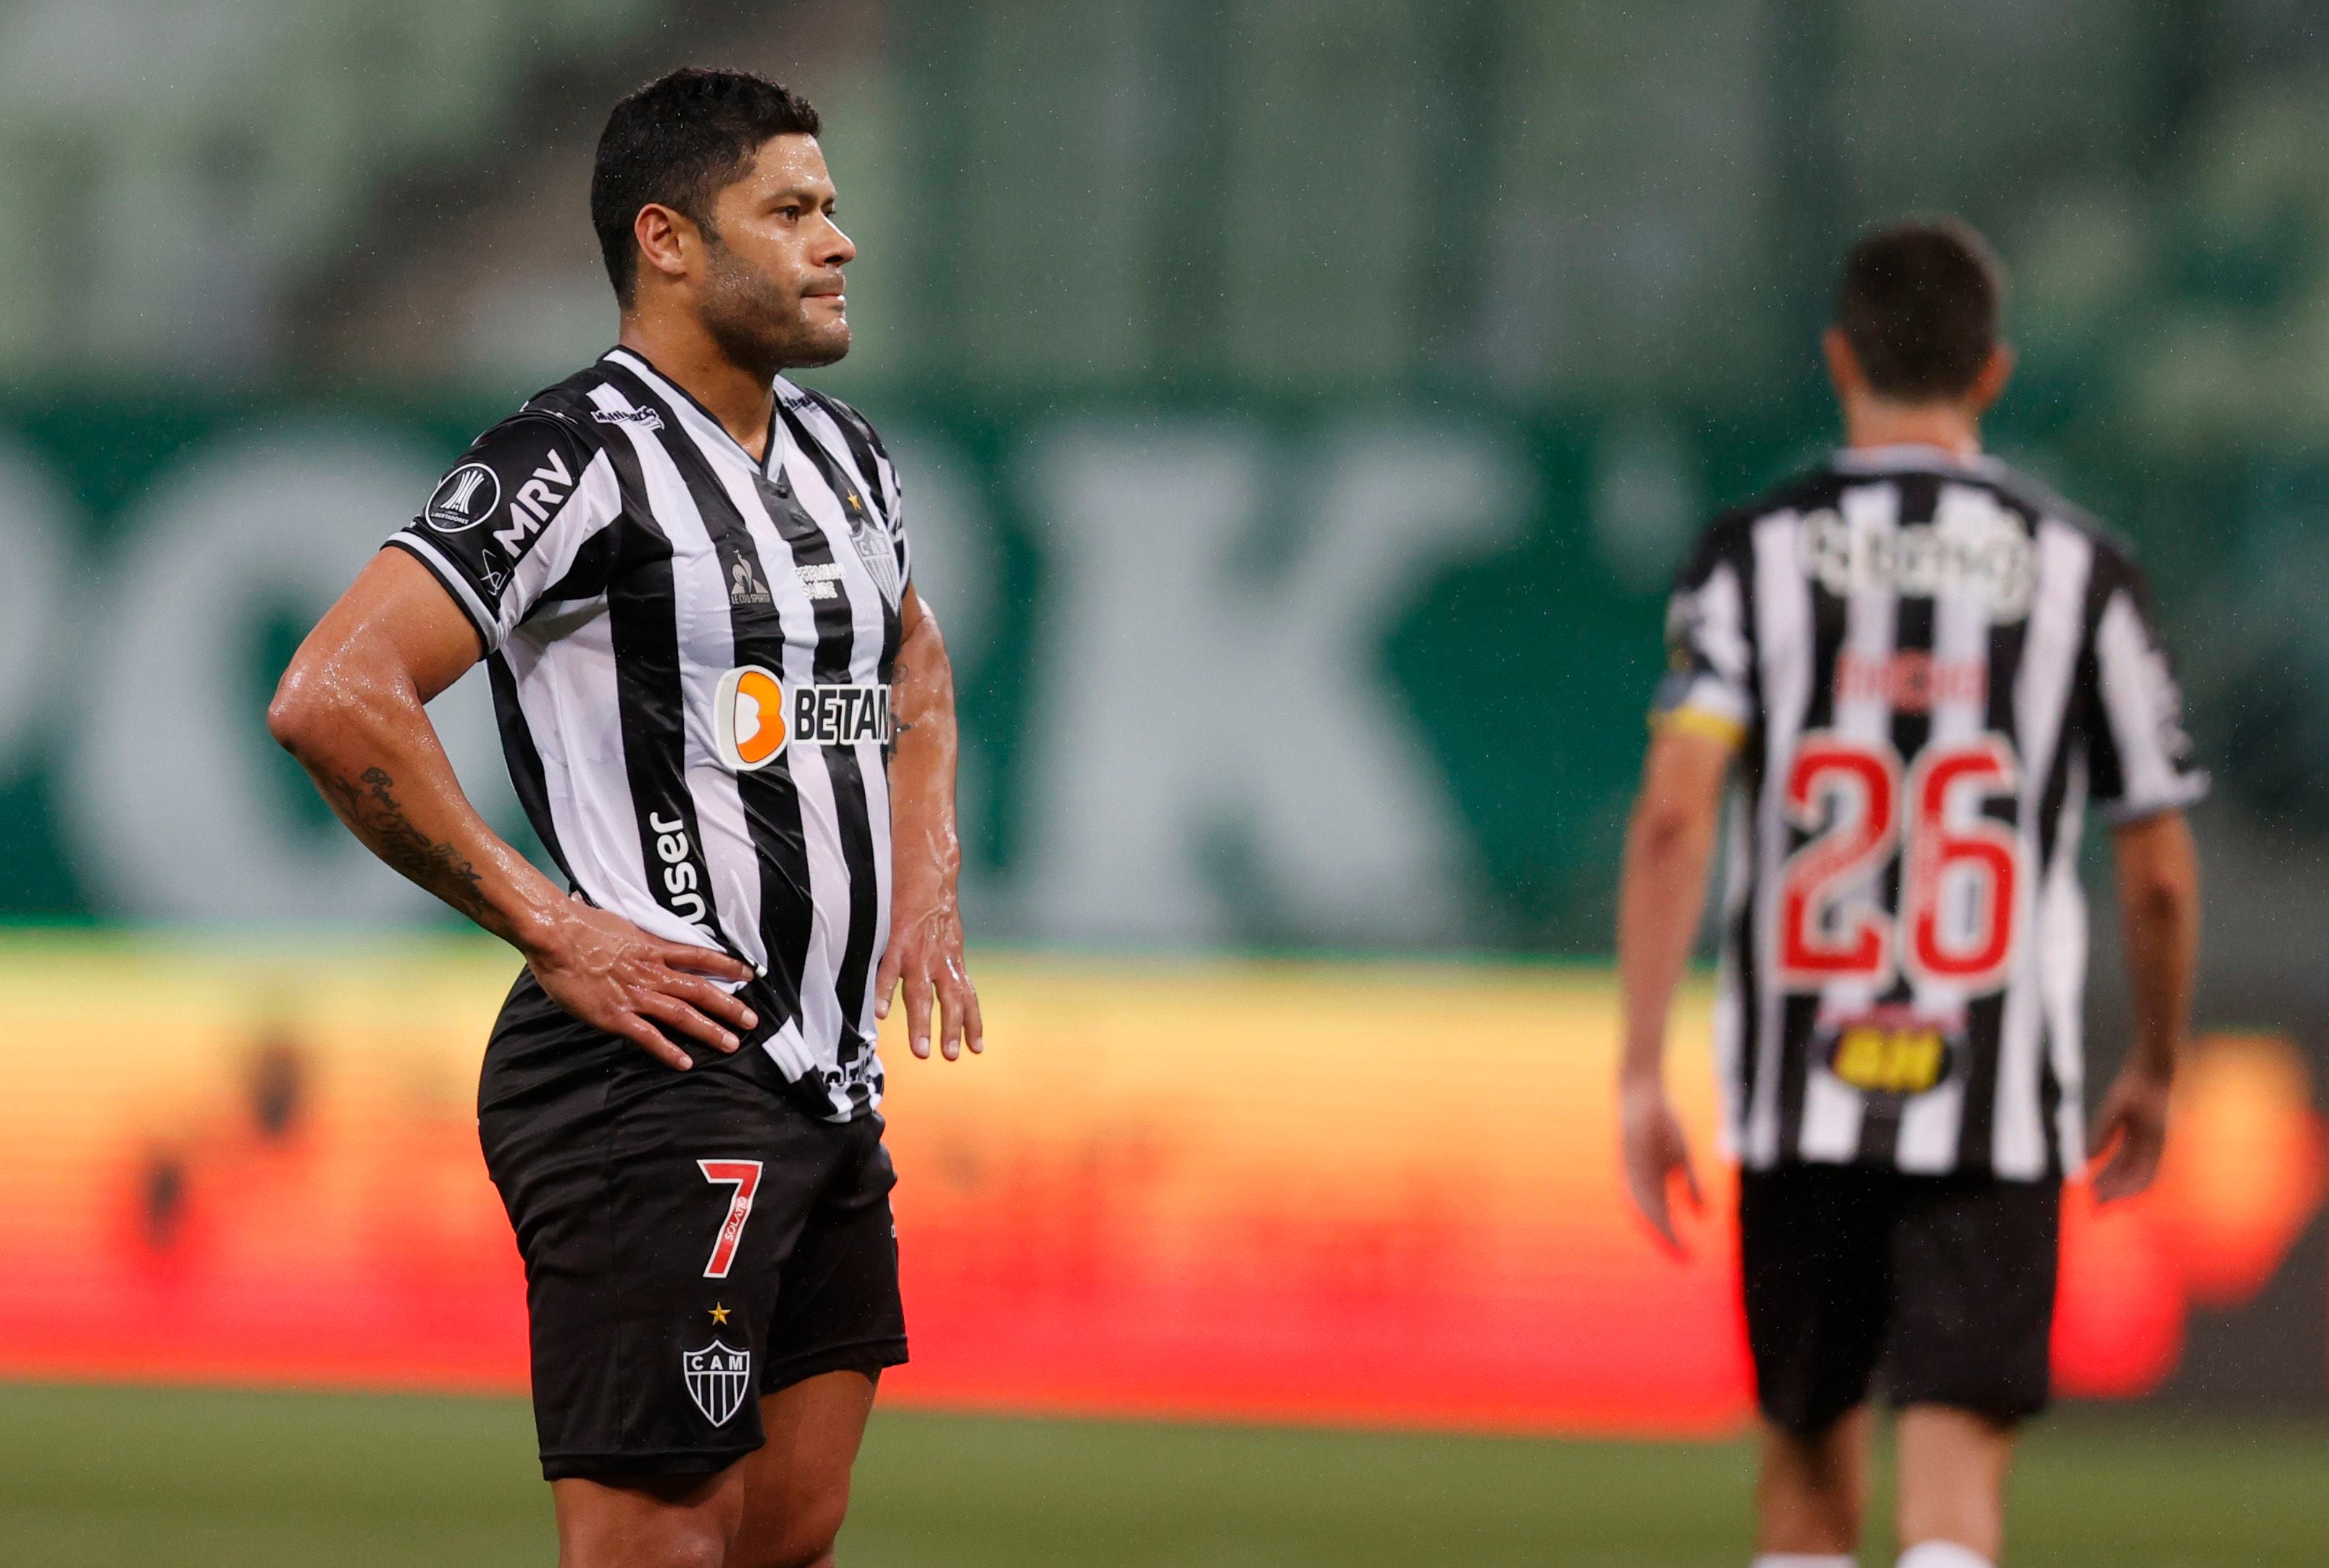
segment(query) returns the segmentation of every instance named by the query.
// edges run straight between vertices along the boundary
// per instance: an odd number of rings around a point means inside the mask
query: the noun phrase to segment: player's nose
[[[830,239],[820,260],[823,265],[838,268],[852,260],[856,254],[856,248],[846,233],[828,218],[827,226],[830,230]]]

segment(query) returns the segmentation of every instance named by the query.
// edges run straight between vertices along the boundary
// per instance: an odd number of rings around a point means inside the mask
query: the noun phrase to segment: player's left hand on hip
[[[916,1057],[927,1059],[931,1054],[933,1021],[937,1021],[938,1051],[948,1062],[958,1058],[965,1044],[973,1054],[983,1053],[983,1022],[976,991],[966,972],[960,919],[951,907],[941,906],[918,917],[899,921],[877,978],[877,1018],[888,1018],[893,995],[901,985],[906,1009],[910,1047]]]
[[[2170,1084],[2164,1076],[2132,1064],[2119,1075],[2106,1095],[2090,1133],[2089,1154],[2099,1160],[2107,1150],[2109,1157],[2094,1172],[2092,1181],[2095,1197],[2103,1204],[2135,1196],[2147,1189],[2155,1177],[2164,1150],[2170,1107]]]

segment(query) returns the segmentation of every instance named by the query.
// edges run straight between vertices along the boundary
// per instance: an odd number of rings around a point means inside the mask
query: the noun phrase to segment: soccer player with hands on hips
[[[517,948],[526,960],[487,1044],[479,1095],[481,1141],[526,1264],[535,1413],[565,1568],[809,1568],[830,1562],[880,1371],[907,1357],[874,1033],[900,985],[916,1056],[983,1048],[957,908],[953,677],[937,624],[915,591],[899,477],[872,427],[849,407],[783,375],[839,361],[851,344],[843,271],[852,258],[809,104],[780,86],[741,72],[681,70],[618,103],[599,143],[589,213],[620,307],[618,345],[482,435],[306,638],[280,684],[269,720],[352,831],[391,866]],[[564,887],[495,834],[462,793],[424,705],[484,660],[516,791]]]
[[[1726,1149],[1738,1159],[1744,1304],[1762,1423],[1757,1568],[1850,1568],[1860,1543],[1872,1385],[1880,1374],[1898,1413],[1900,1568],[1988,1568],[2003,1550],[2003,1490],[2016,1428],[2047,1403],[2061,1183],[2094,1160],[2094,1191],[2106,1203],[2142,1191],[2156,1172],[2196,958],[2199,872],[2183,810],[2203,793],[2143,578],[2125,546],[2095,521],[1981,451],[1978,423],[2008,380],[1999,268],[1977,235],[1947,220],[1909,221],[1868,235],[1848,257],[1825,354],[1842,408],[1846,445],[1830,460],[1710,524],[1679,577],[1667,622],[1671,653],[1627,846],[1618,933],[1625,1028],[1620,1092],[1624,1169],[1633,1202],[1673,1246],[1672,1201],[1698,1202],[1696,1174],[1663,1080],[1667,1010],[1698,932],[1712,847],[1728,844],[1715,1038]],[[2085,813],[2108,824],[2133,989],[2135,1039],[2088,1129],[2079,1016],[2088,934],[2078,864]]]

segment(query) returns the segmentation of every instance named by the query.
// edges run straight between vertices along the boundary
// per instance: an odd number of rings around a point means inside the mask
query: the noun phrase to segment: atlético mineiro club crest
[[[750,1350],[732,1348],[716,1338],[707,1347],[682,1352],[684,1376],[688,1391],[696,1406],[714,1426],[723,1426],[742,1405],[750,1389]]]

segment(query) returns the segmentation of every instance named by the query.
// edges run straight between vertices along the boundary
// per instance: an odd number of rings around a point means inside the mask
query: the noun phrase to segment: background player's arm
[[[2112,1156],[2095,1177],[2095,1192],[2105,1202],[2144,1191],[2155,1177],[2164,1145],[2171,1087],[2180,1045],[2187,1030],[2200,927],[2200,885],[2196,850],[2183,812],[2164,811],[2117,827],[2112,834],[2130,981],[2133,989],[2136,1036],[2127,1060],[2105,1098],[2092,1132],[2092,1150],[2098,1155],[2109,1149]]]
[[[1672,1111],[1663,1072],[1669,1003],[1688,962],[1703,908],[1709,858],[1715,840],[1723,784],[1735,745],[1734,737],[1670,718],[1653,734],[1642,786],[1628,825],[1620,890],[1617,943],[1625,1031],[1619,1084],[1624,1167],[1631,1199],[1668,1245],[1680,1250],[1669,1209],[1670,1184],[1678,1174],[1693,1208],[1702,1202],[1684,1134]]]
[[[656,939],[618,916],[569,897],[486,824],[464,794],[424,706],[479,660],[479,637],[472,624],[428,569],[400,549],[381,551],[301,643],[269,709],[269,730],[302,764],[342,822],[385,863],[523,952],[547,993],[579,1019],[629,1038],[676,1068],[690,1066],[688,1055],[655,1028],[658,1023],[727,1051],[740,1043],[725,1024],[748,1028],[756,1021],[745,1005],[702,977],[749,980],[751,971],[726,954]]]
[[[893,900],[891,936],[876,981],[878,1015],[887,1018],[894,989],[902,981],[910,1044],[916,1056],[929,1056],[934,1003],[941,1014],[939,1046],[946,1059],[955,1059],[965,1043],[975,1053],[983,1050],[983,1027],[977,996],[966,972],[957,890],[960,858],[956,811],[956,783],[958,741],[952,670],[939,627],[910,582],[901,602],[901,641],[893,672],[893,712],[897,736],[891,772]]]

